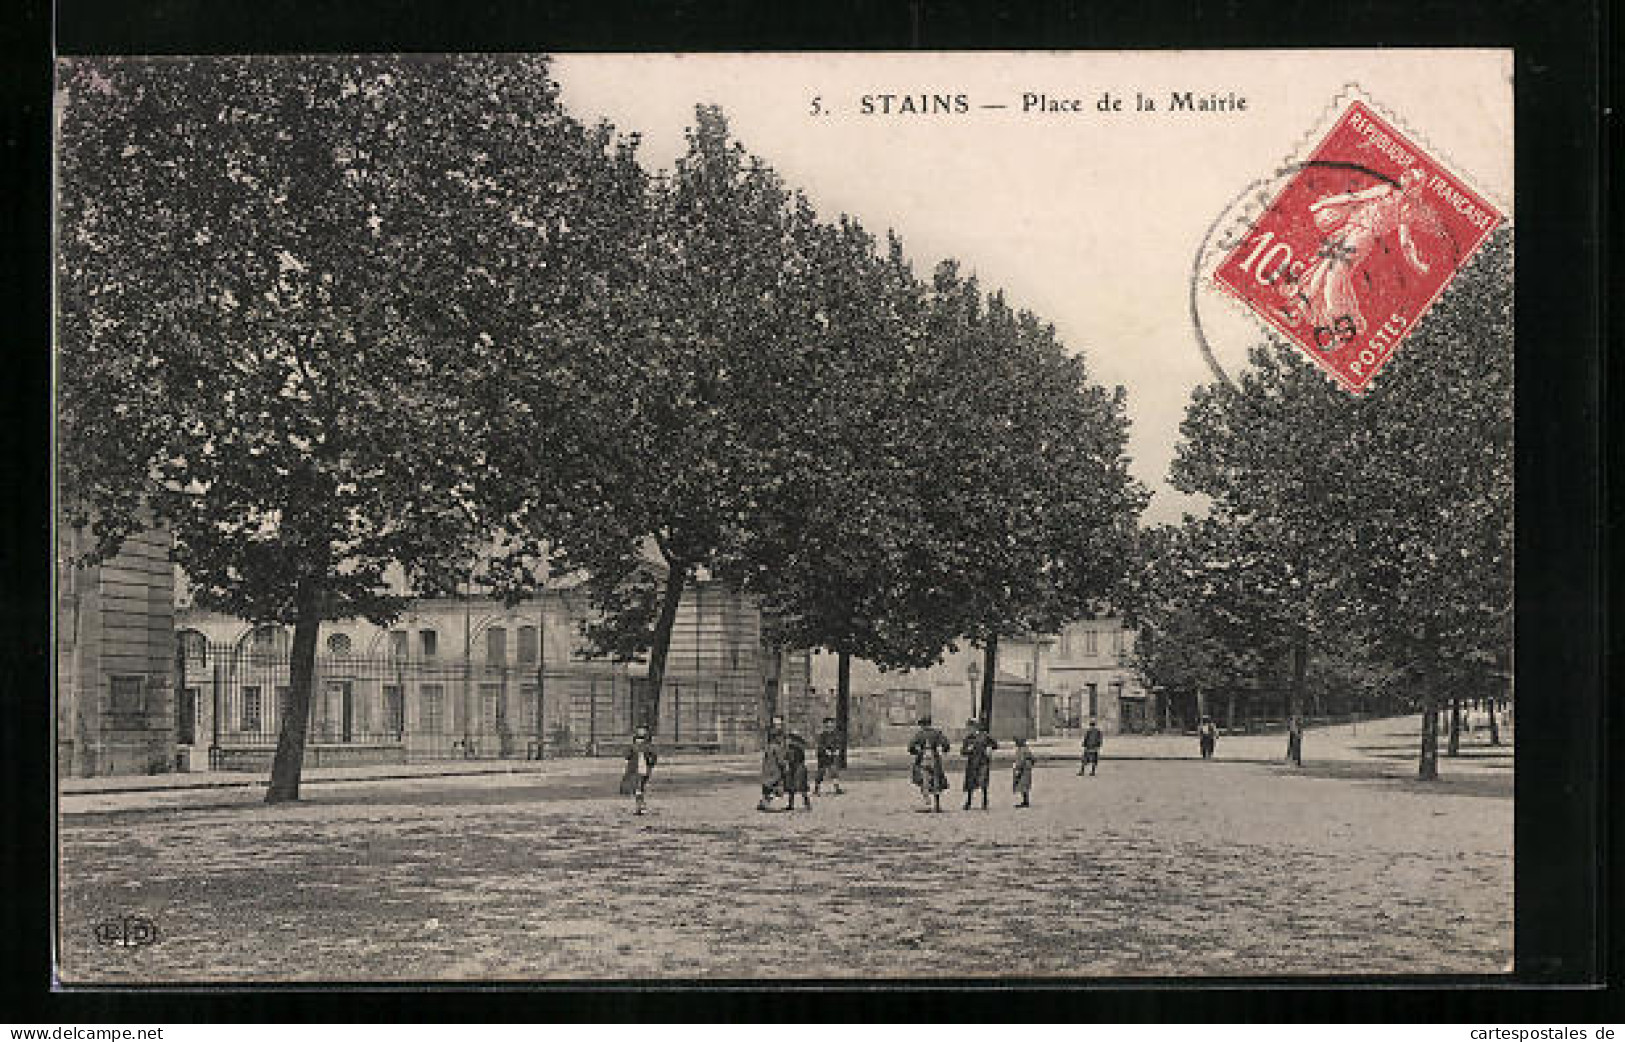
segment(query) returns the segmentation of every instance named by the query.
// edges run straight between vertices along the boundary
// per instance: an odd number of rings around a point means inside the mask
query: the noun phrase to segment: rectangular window
[[[1068,631],[1063,631],[1060,636],[1059,647],[1059,657],[1064,660],[1072,658],[1073,646],[1072,632]]]
[[[524,733],[533,735],[537,732],[538,689],[536,683],[522,683],[519,688],[519,696],[522,706],[521,713],[522,725]]]
[[[262,722],[262,712],[261,691],[258,686],[243,686],[241,693],[241,707],[239,726],[240,731],[254,733],[260,732]]]
[[[507,654],[507,631],[501,627],[491,627],[487,632],[487,639],[486,660],[488,665],[505,665]]]
[[[921,716],[930,715],[930,692],[921,690],[893,690],[888,692],[887,701],[888,724],[905,726],[915,724]]]
[[[518,629],[517,644],[517,657],[520,664],[530,665],[537,664],[539,657],[539,639],[537,626],[522,626]]]
[[[420,701],[420,727],[423,732],[430,734],[445,734],[443,690],[439,684],[426,684],[419,687]]]
[[[437,642],[437,633],[433,630],[421,630],[419,634],[421,656],[426,659],[436,658],[438,649]]]
[[[1098,654],[1098,632],[1092,629],[1084,630],[1084,654],[1087,656],[1094,656]]]
[[[110,710],[113,715],[140,717],[146,710],[145,677],[137,675],[115,676],[110,678]]]
[[[1091,718],[1098,718],[1098,695],[1097,684],[1093,683],[1087,684],[1088,706],[1088,713]]]
[[[402,660],[409,655],[409,634],[404,630],[396,630],[389,634],[391,656]]]
[[[404,704],[403,689],[399,684],[383,685],[384,719],[384,726],[388,736],[399,739],[404,730]]]

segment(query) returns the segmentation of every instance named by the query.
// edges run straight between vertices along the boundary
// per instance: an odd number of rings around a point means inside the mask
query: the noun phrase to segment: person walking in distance
[[[973,795],[980,789],[982,809],[988,809],[988,792],[990,781],[991,753],[997,748],[997,743],[979,719],[973,718],[967,721],[967,732],[962,742],[961,753],[965,758],[964,777],[965,802],[963,809],[971,809]]]
[[[918,729],[908,745],[908,751],[913,756],[912,780],[918,787],[925,805],[923,810],[941,812],[941,794],[947,787],[947,780],[943,765],[942,758],[952,747],[943,732],[932,725],[931,716],[921,716],[918,722]]]
[[[647,785],[658,755],[653,745],[649,730],[646,726],[639,726],[625,755],[626,765],[620,784],[620,794],[634,796],[636,815],[643,815],[646,810],[646,797]]]
[[[1103,733],[1098,726],[1096,720],[1091,719],[1082,741],[1083,753],[1082,760],[1078,774],[1082,776],[1087,772],[1091,777],[1097,772],[1100,752],[1104,739]]]
[[[1030,807],[1030,795],[1036,758],[1027,744],[1025,737],[1015,737],[1016,750],[1013,768],[1013,790],[1022,800],[1016,806],[1020,808]]]
[[[771,718],[764,740],[760,778],[761,788],[761,798],[758,804],[758,811],[773,811],[771,801],[785,789],[785,773],[788,753],[786,728],[782,717],[776,715]]]
[[[1288,731],[1287,760],[1297,766],[1302,767],[1302,751],[1303,731],[1301,718],[1295,714],[1289,718]]]
[[[788,800],[785,810],[790,811],[795,809],[797,795],[800,794],[805,811],[811,809],[806,759],[807,745],[806,739],[794,731],[785,731],[784,786]]]
[[[833,795],[841,795],[843,790],[840,784],[840,755],[843,743],[834,717],[826,717],[816,740],[817,771],[814,780],[813,793],[822,795],[821,788],[826,779],[832,784]]]
[[[1217,728],[1210,717],[1204,715],[1201,719],[1198,729],[1199,748],[1202,759],[1211,759],[1215,753],[1217,734]]]

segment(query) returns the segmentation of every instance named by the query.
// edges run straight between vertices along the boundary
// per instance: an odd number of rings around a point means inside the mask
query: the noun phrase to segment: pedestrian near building
[[[940,729],[934,728],[930,716],[922,716],[918,722],[918,729],[908,745],[908,751],[913,756],[912,781],[918,787],[925,805],[924,810],[941,812],[940,794],[948,787],[942,758],[952,747]]]
[[[991,754],[997,747],[997,743],[978,719],[972,718],[967,723],[967,733],[962,742],[961,753],[965,758],[964,776],[965,810],[971,809],[972,799],[975,792],[980,789],[984,811],[988,806],[988,791],[990,782]]]
[[[760,777],[761,795],[757,810],[762,811],[772,811],[771,801],[785,790],[785,775],[788,757],[787,732],[782,716],[773,716],[764,737]]]
[[[1288,731],[1287,760],[1297,766],[1302,767],[1302,750],[1303,732],[1301,718],[1295,714],[1289,718]]]
[[[634,796],[635,815],[645,814],[647,785],[658,756],[647,727],[641,726],[636,729],[632,741],[625,755],[626,765],[620,784],[620,794]]]
[[[1036,758],[1023,737],[1016,737],[1015,742],[1016,750],[1013,768],[1013,789],[1022,801],[1015,806],[1021,808],[1030,807],[1030,795]]]
[[[801,796],[804,809],[810,810],[809,784],[806,757],[808,743],[804,737],[793,731],[787,731],[785,735],[785,750],[784,785],[788,801],[785,811],[795,810],[797,794]]]
[[[822,786],[826,780],[832,785],[833,795],[841,795],[843,791],[840,782],[840,758],[843,745],[842,737],[833,717],[826,717],[817,739],[816,753],[817,759],[817,770],[814,780],[813,793],[821,795]]]
[[[1086,773],[1092,776],[1097,773],[1101,747],[1103,746],[1104,736],[1096,721],[1092,718],[1082,740],[1083,753],[1079,773],[1080,777]]]
[[[1217,729],[1210,717],[1202,716],[1198,729],[1199,748],[1202,759],[1209,759],[1213,757],[1216,747]]]

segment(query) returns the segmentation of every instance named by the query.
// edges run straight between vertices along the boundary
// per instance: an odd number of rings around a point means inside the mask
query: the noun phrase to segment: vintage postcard
[[[740,980],[894,981],[1508,974],[1513,970],[1513,61],[1509,50],[65,57],[57,66],[55,231],[57,971],[61,985]]]

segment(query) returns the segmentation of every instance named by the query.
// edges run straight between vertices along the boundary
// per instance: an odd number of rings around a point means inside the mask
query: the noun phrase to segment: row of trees
[[[1437,776],[1438,709],[1500,694],[1509,675],[1512,630],[1513,434],[1512,250],[1510,232],[1502,231],[1472,259],[1366,394],[1355,398],[1335,388],[1294,349],[1275,342],[1257,347],[1245,373],[1197,389],[1189,406],[1171,476],[1176,487],[1209,498],[1208,515],[1146,532],[1131,601],[1142,623],[1141,668],[1151,682],[1171,690],[1208,691],[1260,684],[1286,686],[1289,713],[1301,712],[1312,665],[1334,682],[1401,699],[1424,714],[1419,774]]]
[[[1144,493],[1126,474],[1124,394],[1098,386],[1046,325],[943,262],[928,280],[914,275],[896,238],[878,241],[849,217],[830,223],[731,138],[721,113],[702,107],[675,170],[653,177],[637,162],[637,140],[569,117],[540,58],[77,62],[67,69],[60,109],[59,474],[69,522],[91,526],[103,557],[144,524],[166,525],[200,602],[252,619],[293,625],[291,690],[267,799],[297,799],[319,624],[358,615],[386,625],[406,604],[386,579],[400,567],[417,595],[447,591],[472,572],[500,596],[516,600],[559,571],[582,576],[600,612],[588,632],[605,654],[648,655],[650,690],[658,700],[673,619],[685,587],[704,574],[760,595],[782,643],[831,648],[842,655],[842,726],[850,655],[897,667],[925,665],[966,637],[986,648],[984,707],[990,714],[997,640],[1085,614],[1110,592],[1130,552]]]

